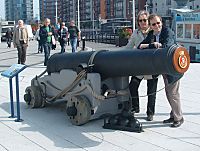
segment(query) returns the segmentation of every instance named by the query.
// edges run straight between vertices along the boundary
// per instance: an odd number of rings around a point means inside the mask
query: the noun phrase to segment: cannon
[[[82,125],[93,119],[104,118],[104,128],[141,132],[143,127],[130,111],[131,103],[131,98],[129,90],[129,76],[148,75],[155,75],[166,74],[180,77],[188,70],[190,62],[190,58],[186,49],[178,45],[173,45],[169,47],[161,49],[127,50],[118,50],[110,51],[106,50],[71,53],[57,54],[52,55],[49,60],[45,71],[31,80],[31,86],[27,87],[25,91],[24,99],[27,104],[33,108],[44,107],[47,102],[52,104],[57,101],[62,101],[66,102],[66,109],[67,115],[72,124],[77,125]]]

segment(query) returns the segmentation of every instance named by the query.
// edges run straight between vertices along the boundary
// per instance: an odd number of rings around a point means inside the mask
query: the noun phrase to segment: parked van
[[[14,27],[15,26],[3,26],[1,30],[1,41],[6,41],[6,33],[9,29],[10,28],[13,33]]]
[[[32,30],[31,25],[25,25],[25,26],[27,29],[29,37],[29,40],[33,40],[34,38],[34,36]]]
[[[15,21],[2,21],[1,24],[1,31],[0,29],[1,33],[1,41],[6,41],[6,33],[8,30],[10,28],[12,32],[14,31]]]

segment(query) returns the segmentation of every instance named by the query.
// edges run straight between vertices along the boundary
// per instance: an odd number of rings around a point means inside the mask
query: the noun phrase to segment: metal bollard
[[[85,36],[83,36],[82,39],[82,50],[85,50]]]
[[[69,36],[67,41],[68,47],[69,45]]]

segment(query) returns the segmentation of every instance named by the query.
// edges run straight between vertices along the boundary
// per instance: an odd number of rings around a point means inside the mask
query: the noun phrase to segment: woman
[[[144,77],[145,80],[146,78],[147,80],[147,92],[148,96],[147,113],[147,119],[148,121],[152,121],[155,110],[155,106],[156,92],[158,79],[157,78],[153,79],[152,76],[148,75],[150,76],[132,76],[131,81],[129,85],[129,87],[132,99],[132,107],[131,111],[135,113],[139,113],[140,110],[139,105],[139,99],[138,90],[140,83]],[[133,33],[130,39],[128,44],[127,44],[126,48],[130,49],[137,48],[141,42],[145,39],[149,31],[150,31],[149,24],[148,20],[149,14],[148,12],[143,10],[139,12],[137,17],[138,27]]]

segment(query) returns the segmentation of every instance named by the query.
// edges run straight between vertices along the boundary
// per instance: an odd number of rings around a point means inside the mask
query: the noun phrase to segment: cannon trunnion
[[[47,69],[47,74],[44,72],[32,79],[31,86],[26,88],[24,98],[27,104],[33,108],[44,107],[47,102],[52,104],[56,101],[62,101],[66,102],[66,112],[72,124],[77,125],[81,125],[86,123],[90,120],[109,116],[109,120],[105,118],[104,128],[116,129],[141,132],[142,128],[141,124],[130,113],[131,102],[129,90],[129,76],[167,74],[180,77],[186,72],[189,66],[190,60],[187,50],[183,47],[176,45],[171,46],[171,47],[163,49],[125,50],[110,51],[106,50],[99,51],[56,54],[52,55],[48,62]]]

